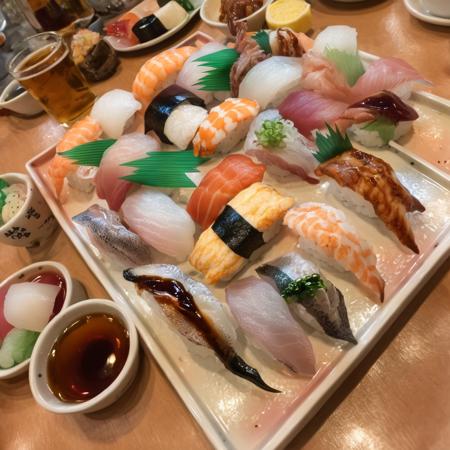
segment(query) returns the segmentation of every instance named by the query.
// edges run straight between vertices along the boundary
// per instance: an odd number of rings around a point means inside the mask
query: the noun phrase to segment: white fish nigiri
[[[294,320],[285,301],[275,290],[271,285],[264,281],[255,277],[249,277],[234,282],[226,288],[226,294],[227,302],[233,315],[245,333],[259,346],[266,350],[276,359],[284,364],[294,372],[302,375],[311,376],[315,374],[315,359],[312,345],[300,325]]]
[[[239,97],[257,101],[262,110],[270,106],[278,106],[291,91],[300,88],[300,83],[303,71],[300,58],[279,56],[273,56],[257,64],[246,74],[239,87]]]
[[[95,180],[97,194],[99,198],[106,200],[110,209],[118,211],[132,183],[120,178],[130,174],[135,170],[131,167],[125,167],[120,164],[145,157],[147,152],[156,151],[160,150],[160,143],[155,139],[141,133],[133,133],[122,136],[117,142],[107,149],[102,158]]]
[[[141,103],[135,99],[132,93],[121,89],[114,89],[107,92],[97,99],[91,111],[91,117],[98,121],[102,128],[104,133],[107,137],[117,139],[122,135],[133,118],[136,112],[142,108]]]
[[[194,244],[195,223],[186,211],[178,205],[168,195],[150,188],[143,187],[129,195],[123,203],[121,209],[123,217],[131,230],[137,234],[148,244],[160,252],[175,258],[179,261],[184,261],[193,250]]]
[[[55,300],[60,290],[60,286],[42,283],[25,282],[21,283],[12,284],[7,291],[4,303],[4,316],[7,322],[17,328],[33,331],[42,331],[48,322],[53,310]]]
[[[312,51],[318,54],[323,55],[326,49],[336,49],[347,53],[354,54],[357,52],[357,31],[355,28],[344,25],[335,25],[333,26],[329,26],[319,33],[314,40]]]

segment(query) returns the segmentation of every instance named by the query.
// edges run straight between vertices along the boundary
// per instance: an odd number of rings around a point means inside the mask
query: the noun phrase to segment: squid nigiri
[[[412,230],[405,213],[416,211],[424,212],[425,208],[398,180],[391,166],[381,159],[377,157],[355,149],[351,149],[321,164],[316,170],[317,175],[330,177],[338,185],[334,186],[336,195],[353,208],[370,217],[378,216],[390,230],[394,232],[400,241],[414,252],[419,253]]]
[[[213,283],[231,278],[243,267],[256,251],[272,238],[278,226],[288,209],[292,206],[294,199],[283,195],[270,186],[257,182],[242,191],[233,198],[211,226],[201,234],[189,258],[191,265],[204,274],[206,282]]]
[[[296,373],[307,376],[312,376],[315,372],[315,358],[311,343],[302,328],[293,318],[286,303],[271,285],[264,281],[253,277],[249,277],[232,283],[226,289],[226,296],[227,302],[233,315],[246,335],[248,335],[255,344],[269,352],[274,358],[284,364],[291,370]]]
[[[368,243],[358,235],[353,226],[347,222],[346,216],[343,212],[323,203],[308,202],[289,210],[285,216],[283,223],[300,236],[299,247],[332,266],[345,271],[352,271],[363,285],[379,297],[383,302],[385,282],[378,271],[376,265],[377,261],[376,256]]]
[[[71,149],[76,146],[89,142],[97,140],[102,135],[102,129],[98,121],[89,116],[88,116],[76,122],[65,134],[62,140],[56,147],[56,151],[57,153],[51,161],[48,170],[48,174],[53,184],[57,196],[60,196],[63,186],[65,177],[71,172],[76,171],[77,165],[71,160],[58,155],[59,152],[63,152]]]
[[[193,141],[195,156],[206,156],[211,155],[217,152],[227,153],[241,141],[246,135],[252,121],[259,111],[259,106],[257,102],[244,98],[229,98],[219,105],[211,109],[208,115],[201,125]]]
[[[157,93],[161,90],[174,82],[178,73],[182,68],[187,59],[198,49],[192,46],[186,46],[164,51],[145,62],[138,72],[133,82],[132,91],[136,99],[138,100],[146,107]]]
[[[166,264],[154,264],[126,270],[123,274],[125,279],[135,283],[139,294],[150,301],[158,303],[163,313],[180,334],[195,344],[212,349],[227,369],[236,375],[245,379],[265,390],[274,393],[279,392],[266,384],[261,377],[257,370],[247,364],[234,350],[233,345],[237,339],[236,332],[229,319],[221,303],[216,299],[205,285],[185,275],[177,266]]]
[[[225,158],[214,168],[208,172],[191,196],[186,209],[196,223],[198,223],[204,230],[211,225],[223,209],[226,204],[238,193],[252,184],[262,180],[265,170],[265,166],[255,163],[249,158],[243,155],[230,155]]]

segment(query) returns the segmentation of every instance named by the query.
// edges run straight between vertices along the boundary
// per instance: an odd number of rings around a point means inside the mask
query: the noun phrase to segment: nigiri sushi
[[[316,150],[314,144],[301,135],[290,121],[283,119],[278,111],[274,109],[270,109],[262,112],[255,119],[250,128],[244,145],[244,149],[246,153],[257,158],[261,162],[267,166],[268,170],[278,175],[293,174],[298,176],[309,183],[315,184],[319,182],[313,171],[317,167],[318,163],[312,152]]]
[[[133,184],[120,178],[133,173],[134,168],[123,166],[120,164],[142,158],[149,152],[160,150],[160,143],[155,139],[140,133],[133,133],[125,135],[120,138],[110,147],[105,152],[103,156],[95,179],[96,183],[96,189],[98,197],[106,200],[110,209],[118,211],[128,191]]]
[[[161,90],[174,82],[178,73],[181,69],[186,61],[198,48],[191,46],[182,47],[166,50],[151,58],[145,62],[138,72],[133,82],[132,91],[136,99],[142,103],[146,107],[156,94]]]
[[[158,135],[162,142],[175,145],[178,149],[183,150],[187,148],[192,141],[201,123],[204,121],[208,114],[203,100],[185,89],[176,85],[172,85],[162,91],[152,100],[145,113],[145,132],[152,130]]]
[[[244,98],[229,98],[217,106],[211,109],[207,117],[202,123],[193,141],[195,156],[208,156],[217,153],[227,153],[241,141],[246,135],[252,121],[259,111],[259,106],[257,102]]]
[[[300,236],[299,247],[331,266],[346,271],[351,271],[367,289],[374,293],[383,302],[385,282],[378,271],[376,265],[377,261],[376,256],[368,243],[358,235],[353,226],[347,222],[345,214],[341,211],[323,203],[308,202],[289,210],[284,218],[284,224]]]
[[[216,283],[221,280],[231,279],[244,266],[254,253],[273,237],[278,225],[294,202],[293,198],[282,195],[272,187],[258,182],[242,191],[233,198],[211,226],[201,234],[189,259],[190,264],[203,274],[207,283]]]
[[[149,248],[143,240],[136,234],[127,229],[121,222],[119,215],[113,211],[94,204],[84,211],[78,214],[71,219],[76,223],[85,228],[92,244],[96,246],[101,253],[101,257],[107,261],[112,260],[124,267],[149,263],[151,260],[151,253]]]
[[[273,55],[282,56],[299,57],[303,56],[305,52],[309,51],[314,46],[314,40],[309,37],[304,33],[301,32],[297,33],[289,28],[278,28],[278,29],[269,31],[269,42],[271,49]]]
[[[69,150],[76,146],[89,142],[97,140],[102,135],[102,129],[98,121],[89,116],[88,116],[76,122],[65,134],[63,138],[56,147],[56,154],[51,161],[48,170],[48,175],[51,180],[57,196],[60,196],[64,183],[65,177],[71,172],[76,170],[77,166],[72,160],[58,155],[58,153]]]
[[[263,165],[254,163],[251,159],[243,155],[236,154],[227,156],[214,168],[209,171],[192,194],[189,201],[186,209],[196,223],[205,229],[211,225],[226,205],[235,195],[255,182],[261,181],[264,175],[265,169]]]
[[[264,281],[255,277],[249,277],[231,283],[226,289],[226,296],[227,302],[234,317],[246,335],[258,346],[269,352],[274,358],[282,363],[295,373],[309,377],[315,374],[315,359],[312,345],[302,328],[293,318],[285,301],[271,285]]]
[[[90,193],[95,189],[95,178],[98,171],[98,168],[94,166],[79,166],[74,172],[70,172],[67,176],[68,184],[73,188],[81,192]]]
[[[295,251],[260,266],[256,270],[259,276],[273,286],[282,296],[288,304],[292,313],[317,330],[333,338],[341,339],[354,344],[357,343],[349,324],[347,310],[342,293],[328,280],[324,277],[313,263],[303,258]]]
[[[130,229],[137,234],[149,245],[159,251],[180,261],[184,261],[192,250],[194,246],[194,242],[195,224],[187,212],[179,206],[167,195],[151,188],[142,187],[126,198],[122,205],[121,210],[124,220]]]
[[[291,91],[300,88],[300,83],[303,71],[302,70],[301,60],[297,58],[281,56],[273,56],[257,64],[246,74],[239,87],[239,97],[255,100],[263,110],[271,106],[278,106]]]
[[[120,89],[114,89],[98,97],[94,104],[91,113],[91,117],[99,122],[105,135],[110,138],[118,139],[124,132],[132,121],[136,112],[142,108],[141,103],[136,100],[131,92]]]
[[[416,211],[424,212],[425,208],[398,180],[392,167],[382,159],[358,150],[351,149],[321,164],[316,170],[317,175],[330,177],[334,182],[334,194],[353,209],[371,217],[378,216],[390,230],[394,232],[400,241],[414,252],[419,253],[412,230],[405,213]]]
[[[162,311],[179,333],[195,344],[212,349],[227,369],[236,375],[245,379],[265,390],[271,392],[279,392],[266,384],[262,379],[257,370],[247,364],[234,350],[233,345],[237,338],[236,333],[221,303],[216,299],[205,285],[185,275],[177,266],[165,264],[154,264],[125,270],[123,276],[127,280],[135,283],[139,294],[150,301],[154,301],[160,305]]]

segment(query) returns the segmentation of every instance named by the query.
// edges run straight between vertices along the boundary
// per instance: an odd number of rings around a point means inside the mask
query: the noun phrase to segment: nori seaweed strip
[[[153,100],[147,108],[144,121],[145,123],[145,133],[152,130],[157,134],[161,141],[168,144],[173,144],[165,135],[164,132],[165,122],[176,107],[186,102],[192,105],[205,108],[205,104],[202,99],[189,91],[177,85],[172,85],[159,93]]]
[[[223,211],[216,220],[212,226],[212,229],[221,240],[236,254],[244,258],[249,259],[253,252],[265,244],[263,237],[263,233],[256,229],[249,223],[236,211],[231,206],[227,205]]]
[[[152,15],[145,17],[141,19],[132,27],[132,31],[141,43],[147,42],[160,36],[167,32],[168,30],[156,16],[153,13]]]

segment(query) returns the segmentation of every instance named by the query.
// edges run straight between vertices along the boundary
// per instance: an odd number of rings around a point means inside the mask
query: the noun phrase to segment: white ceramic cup
[[[446,18],[450,18],[450,0],[421,0],[421,4],[424,9],[429,13],[436,16]]]
[[[139,359],[138,354],[139,344],[138,335],[134,324],[127,312],[112,301],[100,299],[90,299],[71,306],[56,316],[40,335],[35,345],[31,359],[29,373],[29,380],[33,397],[39,405],[51,412],[62,414],[87,413],[102,409],[110,405],[120,397],[134,380],[137,371]],[[96,313],[103,313],[110,314],[118,318],[127,329],[129,333],[129,352],[125,364],[116,379],[104,390],[94,397],[84,402],[78,403],[71,403],[62,401],[53,394],[48,386],[47,367],[49,354],[57,338],[74,322],[84,316]]]
[[[66,295],[61,309],[59,314],[70,305],[79,301],[87,298],[87,294],[81,283],[71,277],[70,273],[63,264],[51,261],[42,261],[27,266],[12,274],[0,283],[0,289],[15,283],[20,283],[33,278],[42,273],[51,271],[59,274],[64,278],[66,286]],[[8,369],[0,369],[0,380],[13,378],[27,371],[30,361],[30,357],[28,359]]]
[[[14,90],[19,86],[19,81],[13,80],[7,85],[3,91],[0,96],[0,109],[4,108],[22,115],[27,116],[33,116],[38,114],[43,111],[43,106],[34,98],[31,95],[28,91],[22,93],[9,100],[6,100],[10,92]]]
[[[37,247],[43,240],[47,239],[57,226],[57,222],[45,201],[29,176],[21,173],[7,173],[0,175],[0,178],[4,180],[10,185],[14,183],[21,183],[25,185],[27,190],[26,199],[21,209],[10,220],[0,227],[0,242],[7,245],[22,247]]]

